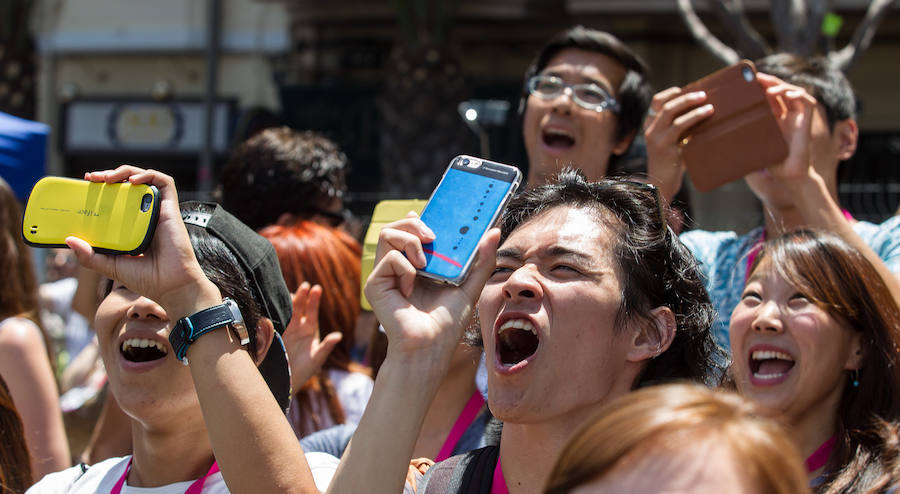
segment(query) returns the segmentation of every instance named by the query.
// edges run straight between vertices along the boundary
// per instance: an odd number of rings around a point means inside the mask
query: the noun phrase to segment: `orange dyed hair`
[[[350,351],[354,344],[354,331],[360,308],[360,296],[359,291],[362,249],[359,243],[343,230],[322,225],[309,221],[303,220],[291,225],[275,225],[264,228],[259,233],[270,241],[275,248],[288,289],[294,293],[303,281],[321,285],[323,290],[319,311],[320,337],[335,331],[343,333],[343,338],[327,359],[323,367],[348,370],[350,363]]]

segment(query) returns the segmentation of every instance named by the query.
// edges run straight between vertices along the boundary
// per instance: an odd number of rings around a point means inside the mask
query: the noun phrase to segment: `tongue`
[[[777,359],[769,359],[761,362],[757,373],[762,375],[783,374],[790,370],[793,366],[795,362]]]

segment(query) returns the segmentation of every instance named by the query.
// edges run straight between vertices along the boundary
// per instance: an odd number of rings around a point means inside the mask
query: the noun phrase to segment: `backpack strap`
[[[499,446],[489,446],[484,448],[471,451],[463,455],[457,455],[435,465],[427,472],[423,487],[426,489],[421,494],[490,494],[494,471],[499,455]]]

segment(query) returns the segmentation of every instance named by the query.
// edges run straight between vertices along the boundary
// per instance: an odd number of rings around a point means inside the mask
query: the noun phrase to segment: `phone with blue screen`
[[[423,245],[427,263],[424,269],[417,271],[420,275],[457,286],[464,281],[473,260],[480,240],[490,227],[494,225],[521,182],[522,175],[518,168],[476,157],[461,155],[453,159],[431,196],[421,215],[421,219],[435,233],[435,241]]]

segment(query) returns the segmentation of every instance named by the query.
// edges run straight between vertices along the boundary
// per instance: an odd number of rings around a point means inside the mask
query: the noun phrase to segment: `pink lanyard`
[[[439,462],[449,458],[452,454],[454,449],[468,427],[473,423],[484,404],[484,399],[480,392],[477,388],[458,417],[434,461]]]
[[[813,472],[825,466],[833,450],[837,438],[833,436],[827,440],[814,452],[805,461],[805,465],[808,473]]]
[[[196,480],[189,486],[185,492],[185,494],[201,494],[203,485],[206,479],[211,475],[219,471],[217,462],[214,462],[207,473],[202,477]],[[133,457],[130,458],[126,467],[125,471],[110,491],[110,494],[120,494],[130,470]]]
[[[494,471],[491,490],[491,494],[509,494],[508,488],[502,470],[501,460],[498,455],[497,464]]]
[[[752,265],[763,243],[766,239],[766,232],[764,228],[760,237],[750,251],[747,258],[745,280],[749,278]],[[842,211],[844,216],[848,221],[852,221],[853,217],[848,210],[844,209]]]

